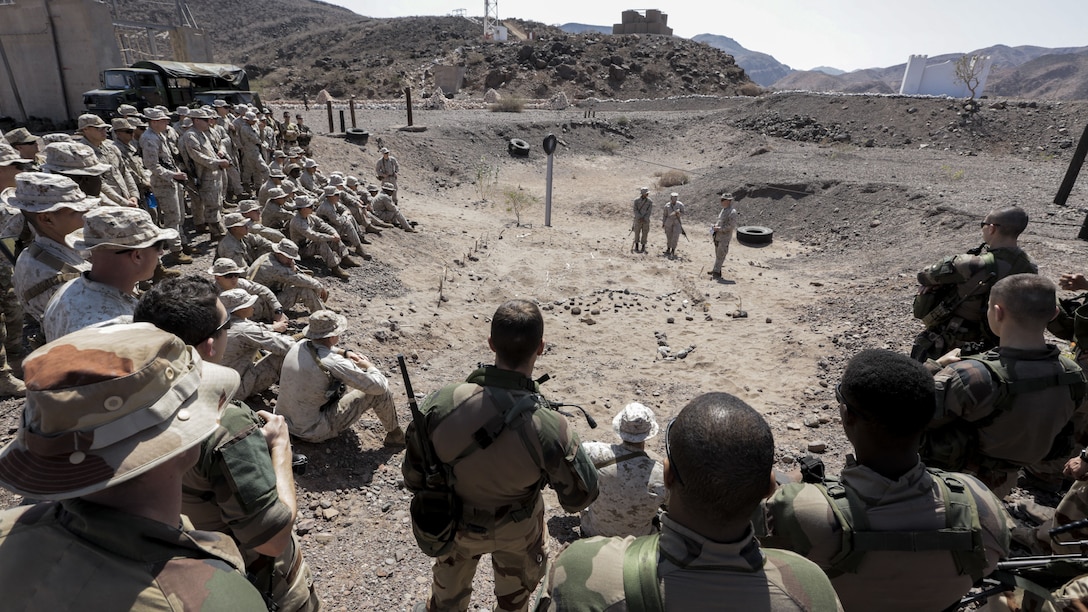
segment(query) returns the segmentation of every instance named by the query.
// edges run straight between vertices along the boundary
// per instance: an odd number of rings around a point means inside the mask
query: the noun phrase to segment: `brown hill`
[[[986,89],[993,95],[1025,98],[1067,100],[1077,100],[1088,99],[1088,53],[1083,52],[1075,54],[1051,54],[1036,58],[1013,69],[1004,71],[999,79]]]

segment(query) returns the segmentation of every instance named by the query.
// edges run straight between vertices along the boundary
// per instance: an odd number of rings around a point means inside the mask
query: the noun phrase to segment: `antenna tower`
[[[491,41],[494,37],[494,31],[496,26],[499,22],[498,13],[498,0],[484,0],[485,4],[484,21],[483,20],[484,38]]]

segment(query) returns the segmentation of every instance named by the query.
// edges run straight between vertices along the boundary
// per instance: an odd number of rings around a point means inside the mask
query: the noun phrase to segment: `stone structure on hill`
[[[643,12],[636,10],[625,10],[621,16],[621,23],[613,25],[612,33],[615,35],[622,34],[657,34],[671,36],[674,31],[667,24],[668,15],[656,9],[648,9]]]
[[[972,97],[969,86],[956,75],[956,61],[950,60],[935,64],[927,65],[928,55],[911,55],[908,61],[899,93],[905,95],[944,95],[956,98]],[[972,68],[977,79],[974,96],[983,96],[992,63],[992,56],[977,56],[972,63]],[[976,67],[973,62],[980,62]]]

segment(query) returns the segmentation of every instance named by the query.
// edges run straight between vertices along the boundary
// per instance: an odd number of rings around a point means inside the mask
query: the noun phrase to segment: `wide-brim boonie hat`
[[[245,200],[239,201],[238,206],[238,212],[244,215],[249,212],[260,210],[261,206],[256,200],[250,200]]]
[[[296,261],[300,260],[298,245],[289,239],[285,239],[273,244],[272,251],[285,256]]]
[[[256,303],[258,296],[249,293],[243,289],[237,288],[220,293],[219,298],[223,304],[228,313],[233,313],[241,309],[252,306]]]
[[[336,186],[328,185],[323,188],[323,195],[326,197],[331,197],[340,195],[340,190]]]
[[[78,130],[82,130],[88,127],[103,128],[101,127],[109,128],[110,124],[106,123],[102,118],[94,114],[87,113],[79,116],[77,122]]]
[[[304,168],[307,169],[316,168],[320,165],[315,160],[311,158],[307,158],[304,163]]]
[[[385,154],[390,152],[388,148],[383,147],[379,149],[379,153],[381,154]]]
[[[9,166],[15,164],[23,164],[30,163],[34,160],[24,158],[10,145],[6,141],[0,140],[0,166]]]
[[[396,187],[393,183],[389,182],[386,182],[382,184],[382,190],[391,191],[395,191]]]
[[[651,409],[640,403],[634,402],[629,404],[619,413],[615,416],[612,423],[613,428],[622,440],[633,443],[641,442],[656,436],[659,431],[659,426]]]
[[[347,328],[347,321],[346,317],[337,313],[327,310],[319,310],[310,314],[308,325],[303,329],[303,335],[309,339],[321,339],[342,334]]]
[[[87,212],[100,204],[100,198],[87,196],[72,179],[61,175],[36,172],[24,172],[16,175],[16,187],[5,189],[0,195],[0,200],[3,204],[26,212],[37,213],[51,212],[64,208],[80,212]]]
[[[280,187],[273,187],[268,190],[267,195],[269,200],[288,197],[286,191]]]
[[[83,176],[100,176],[112,167],[109,163],[99,161],[94,151],[89,145],[69,140],[50,143],[44,148],[45,160],[42,169],[47,172]]]
[[[0,485],[16,493],[36,499],[59,500],[83,496],[135,478],[202,442],[217,429],[220,410],[234,394],[241,380],[234,370],[202,361],[196,351],[179,338],[147,323],[85,328],[60,338],[36,350],[23,362],[27,391],[22,423],[14,440],[0,452]]]
[[[169,117],[165,112],[160,109],[156,107],[150,107],[144,110],[144,114],[148,121],[169,120]]]
[[[240,266],[233,260],[229,258],[221,257],[214,260],[212,267],[206,271],[213,276],[224,276],[230,274],[244,274],[247,270]]]
[[[223,216],[223,222],[225,227],[228,228],[244,226],[248,223],[248,219],[238,212],[233,212]]]
[[[309,197],[305,196],[297,196],[294,200],[292,207],[293,210],[298,210],[306,208],[314,208],[314,203]]]
[[[180,236],[174,228],[159,228],[146,211],[136,208],[113,206],[101,206],[87,212],[84,216],[84,227],[66,236],[66,243],[75,250],[91,250],[108,246],[115,249],[135,249],[146,248],[162,240],[172,241]]]
[[[40,141],[39,137],[30,133],[28,129],[24,127],[20,127],[12,130],[4,134],[4,138],[8,143],[12,145],[30,144]]]

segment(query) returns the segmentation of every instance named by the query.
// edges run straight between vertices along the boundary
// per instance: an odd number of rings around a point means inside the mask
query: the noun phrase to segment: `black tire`
[[[516,156],[527,157],[529,154],[530,149],[529,144],[524,140],[515,138],[509,140],[508,149],[509,153]]]
[[[770,244],[773,240],[773,229],[762,226],[743,226],[737,228],[736,233],[738,241],[749,244]]]
[[[346,138],[349,142],[366,145],[369,137],[369,132],[360,128],[350,128],[346,130]]]

